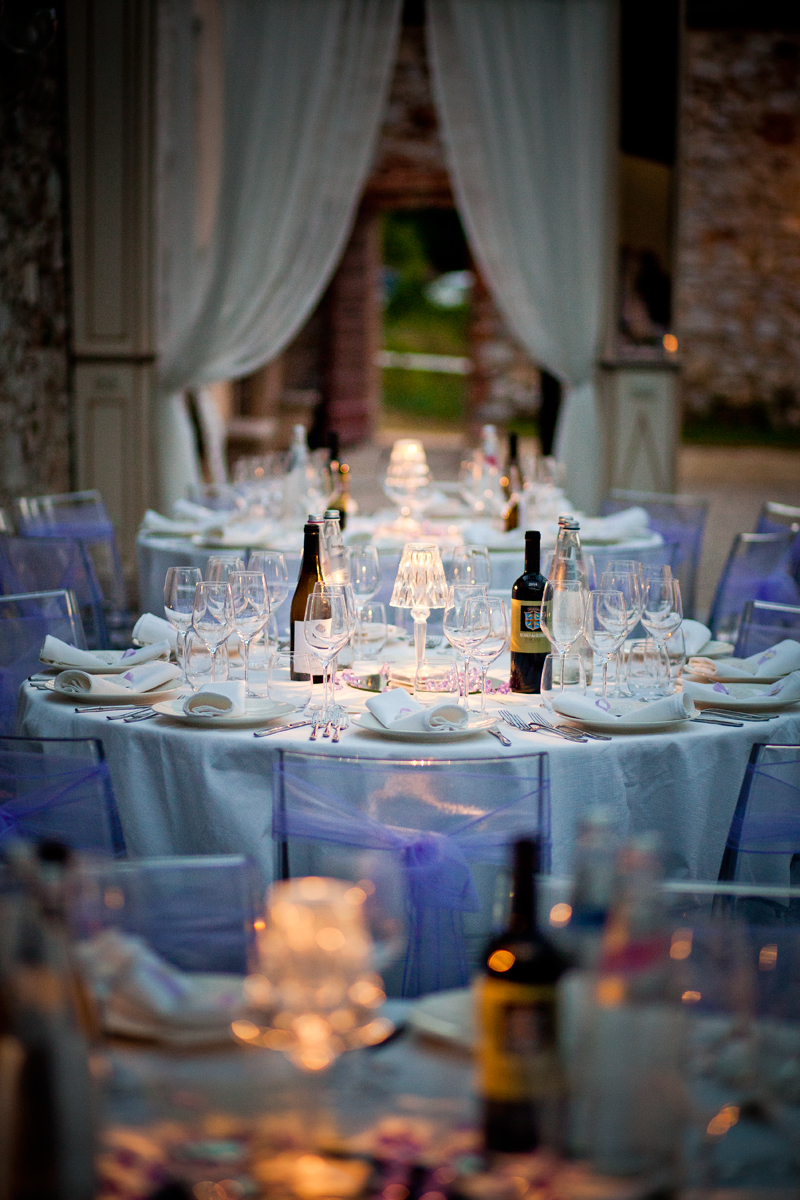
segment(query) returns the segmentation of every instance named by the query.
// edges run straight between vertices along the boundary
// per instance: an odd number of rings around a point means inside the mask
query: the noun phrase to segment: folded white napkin
[[[670,695],[643,705],[639,705],[618,713],[612,712],[612,702],[601,697],[558,695],[552,701],[554,710],[563,715],[613,728],[614,724],[620,722],[645,726],[649,724],[687,719],[693,716],[696,710],[693,701],[685,692]]]
[[[235,717],[244,716],[246,711],[246,689],[243,681],[226,681],[228,682],[210,683],[204,685],[184,702],[183,709],[186,714],[197,715],[208,717]]]
[[[176,651],[177,647],[177,630],[167,620],[152,613],[144,613],[137,621],[132,632],[133,638],[144,646],[154,643],[165,641],[169,642],[171,650]]]
[[[713,660],[701,657],[693,657],[689,659],[688,666],[694,677],[699,677],[700,681],[722,679],[758,679],[762,677],[773,678],[786,675],[796,670],[800,670],[800,643],[792,639],[785,639],[766,650],[743,659],[728,658]]]
[[[141,938],[113,930],[106,930],[76,947],[82,969],[88,976],[101,1013],[102,1025],[107,1032],[137,1037],[155,1038],[178,1045],[230,1039],[230,1023],[244,1007],[243,980],[241,976],[181,971],[154,953]]]
[[[180,668],[165,661],[157,661],[142,664],[115,676],[94,675],[78,669],[70,669],[61,672],[55,679],[56,690],[70,694],[83,695],[87,694],[112,696],[153,691],[162,688],[181,674]]]
[[[146,510],[141,523],[140,532],[150,535],[169,537],[186,537],[196,533],[204,526],[196,520],[188,518],[174,520],[166,517],[153,510]]]
[[[705,645],[711,640],[711,632],[709,628],[700,622],[695,620],[684,618],[680,627],[683,633],[687,659],[700,653]]]
[[[713,705],[721,702],[730,703],[740,699],[747,700],[748,706],[764,707],[767,711],[773,708],[776,700],[785,703],[800,700],[800,669],[771,685],[760,684],[756,681],[726,684],[722,682],[708,683],[695,682],[689,679],[683,681],[683,695],[689,695],[695,702]]]
[[[111,667],[128,667],[155,660],[169,658],[170,647],[165,640],[137,649],[131,649],[124,651],[84,651],[48,634],[40,651],[40,662],[61,665],[66,664],[78,668],[104,671]]]
[[[636,506],[607,516],[595,518],[581,517],[581,541],[595,544],[622,542],[646,537],[652,532],[649,527],[649,516],[644,508]]]
[[[194,540],[202,544],[235,548],[255,546],[268,546],[275,537],[277,528],[275,522],[262,518],[237,520],[229,514],[217,514],[217,520],[206,526]]]
[[[367,699],[366,706],[375,718],[388,729],[417,732],[432,731],[454,731],[466,727],[468,720],[468,713],[462,707],[449,703],[444,703],[426,708],[417,701],[402,688],[396,688]]]

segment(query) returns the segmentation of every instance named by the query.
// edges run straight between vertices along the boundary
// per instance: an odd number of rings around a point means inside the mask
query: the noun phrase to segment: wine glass
[[[469,680],[469,656],[464,628],[464,621],[467,605],[471,599],[488,599],[486,586],[479,584],[454,584],[449,587],[443,616],[443,631],[449,643],[464,661],[464,705],[468,710]],[[460,672],[457,665],[459,692],[459,703],[461,700],[461,683]]]
[[[289,592],[289,579],[284,553],[271,551],[252,551],[249,556],[247,568],[247,572],[261,572],[264,576],[268,590],[271,612],[276,611],[287,597]]]
[[[625,597],[621,591],[609,589],[596,589],[589,593],[586,602],[583,631],[594,654],[599,657],[603,669],[602,686],[602,698],[607,700],[607,674],[609,660],[623,644],[627,635],[628,623]]]
[[[621,592],[625,598],[628,627],[628,634],[633,633],[635,627],[641,618],[644,603],[643,586],[643,577],[641,563],[631,560],[610,561],[603,572],[600,583],[601,589],[611,589]],[[622,682],[623,674],[623,647],[619,648],[617,654],[615,695],[624,695]]]
[[[196,584],[192,621],[192,628],[211,653],[211,682],[217,682],[217,658],[220,647],[232,633],[234,626],[234,609],[231,588],[229,582],[203,581]]]
[[[491,587],[491,570],[488,547],[468,544],[457,548],[453,551],[453,563],[452,576],[454,584],[478,584]]]
[[[245,562],[237,553],[223,554],[210,556],[206,563],[205,580],[211,582],[227,582],[230,575],[235,572],[241,572],[245,570]]]
[[[540,628],[559,655],[564,658],[568,649],[578,638],[582,632],[586,594],[586,590],[582,581],[578,579],[547,580],[543,593],[540,611]],[[562,687],[563,689],[564,665],[562,661]]]
[[[377,548],[371,545],[361,544],[347,548],[347,564],[349,569],[350,581],[357,607],[357,619],[360,624],[363,619],[363,609],[365,604],[373,599],[379,590],[381,579],[381,569]]]
[[[486,714],[486,677],[489,666],[504,652],[508,645],[509,623],[507,610],[502,598],[488,595],[485,601],[481,598],[470,599],[467,603],[464,624],[464,630],[476,632],[480,628],[486,628],[487,632],[480,642],[471,648],[471,657],[477,662],[481,672],[481,716]]]
[[[388,629],[385,604],[373,602],[362,606],[359,612],[359,617],[356,631],[353,638],[354,644],[354,665],[359,656],[362,661],[373,662],[381,653],[387,641]]]
[[[256,698],[256,693],[250,692],[249,681],[249,661],[251,640],[261,632],[268,621],[270,612],[270,601],[267,584],[263,573],[255,571],[232,572],[229,579],[233,601],[234,621],[234,629],[241,639],[243,647],[245,692],[247,697]]]
[[[682,623],[682,604],[679,581],[673,577],[670,566],[649,569],[644,578],[642,622],[643,626],[656,641],[662,650],[666,641]]]
[[[329,666],[347,642],[355,628],[355,605],[351,586],[347,584],[332,584],[317,582],[307,599],[304,617],[304,633],[307,644],[315,651],[323,666],[323,709],[322,720],[327,724],[333,720],[333,708],[329,685]]]
[[[186,639],[191,626],[196,586],[203,579],[199,568],[187,567],[170,567],[166,573],[164,589],[164,607],[166,618],[175,628],[182,665],[182,685],[188,685]]]

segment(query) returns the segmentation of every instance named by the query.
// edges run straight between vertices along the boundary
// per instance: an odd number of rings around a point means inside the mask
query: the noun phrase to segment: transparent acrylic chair
[[[403,960],[384,976],[390,994],[410,996],[466,985],[493,928],[501,927],[507,912],[509,843],[517,836],[535,833],[542,839],[542,873],[550,872],[550,806],[548,761],[545,753],[496,759],[412,760],[337,758],[334,765],[327,756],[281,751],[274,765],[273,836],[278,857],[275,873],[281,878],[312,874],[374,883],[374,901],[390,920],[405,925],[407,937]]]
[[[102,743],[96,739],[41,739],[0,735],[0,847],[7,839],[58,840],[74,849],[112,858],[125,855],[125,844]]]
[[[13,733],[16,727],[17,700],[19,689],[24,680],[41,669],[39,653],[46,636],[50,634],[81,649],[88,649],[77,602],[72,592],[64,590],[4,596],[0,596],[0,733]]]
[[[744,607],[748,600],[763,600],[790,605],[800,603],[800,590],[789,572],[789,559],[794,536],[790,530],[780,533],[753,534],[741,533],[735,535],[728,558],[720,576],[712,603],[708,623],[714,637],[725,638],[735,641]]]
[[[74,539],[64,538],[32,538],[0,535],[0,586],[5,595],[56,590],[70,590],[77,600],[87,641],[91,648],[104,648],[108,646],[103,595],[91,558],[82,543]]]
[[[766,502],[762,508],[757,521],[755,533],[778,533],[788,530],[793,534],[794,538],[790,554],[790,570],[796,582],[800,585],[800,508],[776,502]]]
[[[124,631],[129,618],[127,606],[125,579],[114,529],[99,491],[89,490],[79,492],[22,498],[15,500],[15,515],[18,531],[24,537],[62,537],[79,541],[91,558],[102,589],[109,632],[112,636],[115,630]]]
[[[665,494],[620,490],[613,490],[603,504],[601,510],[604,516],[635,506],[644,508],[648,513],[651,527],[668,541],[678,543],[677,561],[672,566],[680,582],[685,615],[693,618],[695,608],[696,582],[701,556],[703,535],[708,512],[709,502],[701,497],[678,494]]]
[[[800,745],[778,744],[755,744],[752,749],[727,837],[718,880],[787,888],[800,885]],[[800,918],[798,911],[793,919]]]
[[[784,639],[800,640],[800,605],[786,605],[757,600],[751,600],[745,605],[736,643],[735,657],[745,658],[753,654],[760,653]]]
[[[262,891],[252,862],[244,856],[203,856],[176,856],[102,864],[89,864],[81,868],[72,919],[77,937],[86,938],[109,928],[141,937],[155,953],[182,970],[246,973]]]

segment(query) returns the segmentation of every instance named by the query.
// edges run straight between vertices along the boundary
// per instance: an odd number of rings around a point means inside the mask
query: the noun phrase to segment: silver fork
[[[508,710],[499,710],[501,717],[512,726],[524,732],[533,732],[550,733],[572,742],[580,741],[584,743],[587,739],[581,735],[573,735],[562,730],[543,726],[535,722],[526,722],[515,713]]]
[[[539,724],[543,727],[565,733],[570,733],[579,734],[588,739],[593,740],[613,740],[610,736],[586,730],[574,730],[555,725],[536,710],[529,710],[529,716],[533,722]]]
[[[332,743],[338,743],[341,731],[349,726],[349,717],[347,711],[340,707],[338,709],[335,728],[331,739]]]
[[[321,723],[320,715],[314,716],[313,727],[309,739],[311,741],[317,740]]]
[[[700,713],[706,713],[712,716],[726,717],[735,720],[755,722],[766,722],[774,719],[779,714],[769,715],[765,715],[741,712],[736,710],[726,709],[705,708],[700,710]]]
[[[151,714],[155,715],[154,710],[149,706],[136,706],[131,710],[126,707],[124,711],[107,714],[106,719],[110,721],[113,720],[126,720],[132,717],[142,717],[146,714]]]

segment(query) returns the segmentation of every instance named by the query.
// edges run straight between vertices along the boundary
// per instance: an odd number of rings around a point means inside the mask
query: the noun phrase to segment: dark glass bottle
[[[511,652],[510,689],[515,692],[539,694],[542,670],[545,658],[551,649],[550,643],[540,629],[540,615],[542,596],[546,581],[540,572],[540,531],[527,531],[525,535],[525,567],[523,575],[518,578],[512,587],[510,648]]]
[[[321,665],[314,651],[307,645],[305,637],[305,613],[307,600],[317,582],[324,582],[321,548],[321,536],[324,518],[311,516],[304,527],[304,550],[297,585],[292,599],[290,611],[290,650],[297,656],[293,660],[293,678],[304,678],[313,671],[313,683],[323,682]],[[302,671],[304,665],[308,670]]]
[[[570,963],[536,928],[536,874],[539,857],[539,842],[529,838],[515,842],[512,911],[508,928],[488,944],[478,991],[480,1093],[483,1097],[485,1144],[488,1152],[522,1153],[543,1145],[555,1146],[566,1091],[557,1046],[557,982]]]

